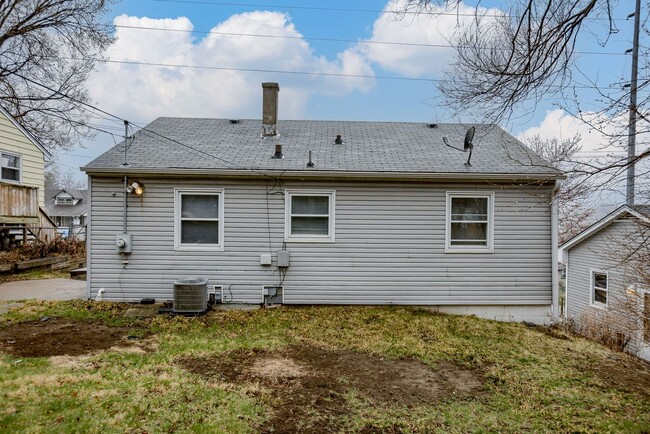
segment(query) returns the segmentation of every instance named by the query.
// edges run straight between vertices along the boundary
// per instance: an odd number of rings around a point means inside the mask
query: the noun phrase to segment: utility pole
[[[636,9],[634,15],[635,19],[632,52],[632,66],[630,88],[629,121],[628,142],[628,157],[627,180],[626,203],[629,206],[634,205],[635,197],[635,173],[634,160],[636,156],[636,140],[637,96],[638,62],[641,6],[641,0],[636,0]]]

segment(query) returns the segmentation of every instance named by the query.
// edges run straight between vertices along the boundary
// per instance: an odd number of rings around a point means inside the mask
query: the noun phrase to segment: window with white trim
[[[608,293],[608,273],[600,271],[592,271],[592,278],[591,280],[592,284],[591,295],[591,299],[592,305],[600,307],[607,307]]]
[[[305,241],[320,242],[334,241],[334,202],[335,200],[334,191],[298,190],[287,190],[285,197],[286,210],[285,227],[285,241]]]
[[[21,182],[21,156],[16,154],[6,153],[8,152],[2,152],[0,155],[0,163],[1,173],[0,178],[2,181],[17,182]]]
[[[175,248],[185,250],[223,250],[223,212],[224,194],[222,189],[175,190]]]
[[[463,192],[455,193],[448,191],[446,205],[446,252],[469,252],[476,253],[493,251],[493,205],[494,193],[484,194]]]
[[[56,204],[59,205],[73,205],[73,198],[71,197],[57,197],[56,200]]]

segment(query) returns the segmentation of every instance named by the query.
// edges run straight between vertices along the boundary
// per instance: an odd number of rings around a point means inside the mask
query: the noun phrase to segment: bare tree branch
[[[79,129],[77,124],[88,122],[87,113],[77,101],[91,102],[83,84],[92,70],[95,61],[112,41],[112,27],[100,21],[112,0],[0,0],[0,104],[48,149],[63,149],[71,147],[91,131]],[[43,83],[57,91],[53,93],[32,83]]]

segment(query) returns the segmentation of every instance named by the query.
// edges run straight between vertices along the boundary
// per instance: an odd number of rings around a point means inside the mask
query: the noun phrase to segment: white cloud
[[[583,121],[574,117],[560,109],[555,109],[547,112],[545,117],[538,126],[530,127],[517,136],[522,141],[537,135],[543,139],[556,138],[561,140],[573,137],[576,133],[580,134],[582,149],[577,156],[577,160],[589,163],[597,167],[607,167],[612,164],[619,164],[627,158],[627,136],[628,114],[623,112],[610,117],[605,114],[587,112],[582,114]],[[597,207],[603,204],[621,204],[624,200],[626,170],[613,168],[592,177],[592,183],[599,188],[592,193],[590,199],[591,205]],[[648,200],[647,193],[650,183],[650,161],[646,159],[636,163],[636,184],[637,198],[642,202]],[[645,131],[637,134],[637,155],[647,149],[650,142],[650,133]]]
[[[626,114],[622,114],[612,119],[600,114],[588,112],[582,114],[583,120],[577,118],[560,109],[548,110],[545,117],[538,126],[530,127],[517,136],[522,142],[531,137],[538,136],[543,139],[556,138],[561,140],[571,138],[579,133],[581,137],[582,153],[588,154],[603,153],[620,153],[624,151],[620,146],[627,143],[626,133],[627,121]]]
[[[359,43],[358,50],[365,58],[387,70],[413,77],[428,77],[437,76],[448,67],[455,55],[454,48],[446,48],[454,39],[456,32],[471,22],[475,13],[493,15],[500,13],[499,9],[488,9],[481,7],[468,6],[460,2],[457,7],[450,10],[443,7],[434,7],[425,13],[417,14],[404,14],[400,15],[390,12],[383,13],[374,23],[372,35],[368,42],[376,42],[397,41],[412,44],[418,44],[439,45],[434,47],[428,46],[406,45],[388,45],[372,43]],[[384,9],[388,11],[403,11],[406,7],[406,0],[390,0]]]
[[[160,116],[209,117],[258,117],[261,109],[261,83],[265,81],[280,81],[280,113],[283,118],[301,118],[310,95],[316,94],[342,94],[370,89],[374,84],[373,79],[352,79],[311,75],[296,75],[211,69],[199,69],[109,63],[98,65],[88,84],[91,95],[100,107],[126,118],[148,121]],[[366,60],[353,51],[342,52],[334,61],[315,55],[287,15],[282,13],[257,11],[234,15],[225,21],[216,25],[207,37],[195,39],[192,33],[133,29],[117,27],[116,34],[117,40],[105,53],[109,59],[165,64],[198,65],[214,68],[301,71],[320,73],[374,75]],[[122,15],[113,19],[116,26],[136,26],[160,29],[193,30],[193,25],[188,18],[164,19],[138,18]],[[253,34],[270,35],[265,38],[227,35],[222,33]]]

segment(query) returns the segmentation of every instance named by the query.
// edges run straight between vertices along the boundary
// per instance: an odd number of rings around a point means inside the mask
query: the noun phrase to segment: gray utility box
[[[285,268],[289,267],[290,263],[290,252],[287,250],[281,250],[277,252],[277,261],[278,267]]]
[[[208,298],[207,285],[207,280],[200,278],[187,278],[174,281],[173,298],[173,305],[172,312],[180,314],[197,314],[205,312],[207,309]]]

